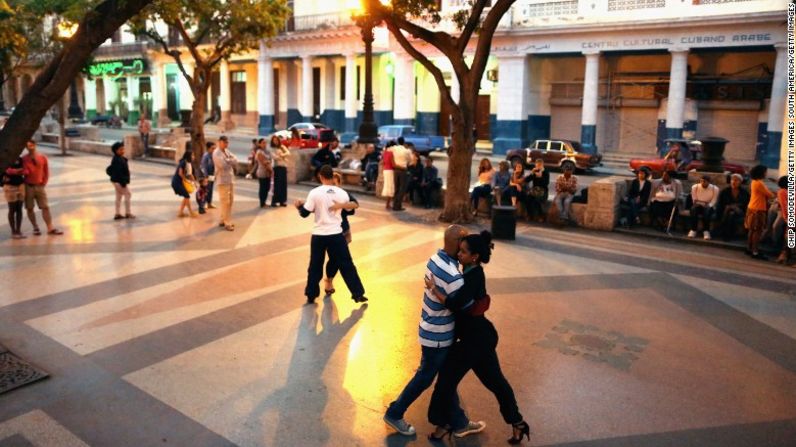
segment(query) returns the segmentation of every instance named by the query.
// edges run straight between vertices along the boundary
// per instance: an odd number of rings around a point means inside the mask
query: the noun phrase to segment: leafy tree
[[[452,112],[452,140],[449,152],[449,165],[445,206],[439,219],[450,222],[466,222],[472,220],[472,215],[469,211],[469,190],[472,159],[475,149],[475,140],[473,133],[479,88],[490,53],[493,36],[502,17],[516,0],[470,0],[467,7],[455,13],[451,17],[457,32],[450,33],[437,29],[431,30],[423,24],[439,24],[442,18],[437,0],[392,0],[388,5],[376,0],[363,0],[366,12],[375,23],[384,22],[391,33],[406,52],[417,60],[435,79],[443,101]],[[445,84],[442,72],[429,58],[426,52],[418,48],[412,40],[427,42],[449,60],[459,84],[459,101],[455,102]]]
[[[120,27],[147,6],[153,0],[76,0],[71,2],[56,0],[30,0],[25,4],[34,5],[40,10],[39,18],[52,14],[58,14],[78,24],[77,30],[71,38],[64,40],[62,49],[58,50],[37,76],[29,91],[25,94],[0,132],[0,173],[21,154],[27,140],[36,132],[41,120],[51,106],[61,99],[73,80],[84,68],[92,53]],[[13,23],[1,18],[10,14],[4,8],[0,8],[0,34],[4,33]],[[5,4],[11,11],[15,10],[11,2]]]
[[[132,21],[133,32],[148,37],[158,44],[164,53],[172,56],[189,85],[194,97],[191,119],[191,142],[195,155],[200,155],[205,147],[204,122],[208,94],[213,72],[222,60],[226,60],[235,54],[257,48],[262,39],[274,36],[281,28],[289,12],[284,0],[156,0]],[[159,22],[178,32],[181,38],[180,46],[173,46],[162,28],[157,26]],[[196,66],[191,74],[186,68],[184,58],[191,58]]]

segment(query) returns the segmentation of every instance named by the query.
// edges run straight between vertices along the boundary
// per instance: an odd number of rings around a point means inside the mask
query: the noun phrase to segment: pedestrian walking
[[[143,158],[149,156],[149,137],[151,130],[151,122],[147,119],[145,114],[142,114],[139,120],[138,125],[138,129],[143,147]]]
[[[171,182],[174,193],[182,198],[182,200],[177,215],[180,218],[188,216],[196,218],[198,214],[191,209],[191,195],[196,189],[192,163],[193,159],[193,151],[189,148],[183,154]],[[184,214],[187,207],[188,214]]]
[[[200,174],[206,181],[206,190],[207,188],[205,204],[207,209],[214,209],[215,207],[212,203],[215,178],[215,169],[213,159],[213,153],[216,147],[215,142],[206,142],[206,151],[203,155],[200,164]]]
[[[228,150],[228,138],[225,136],[221,136],[218,141],[217,147],[213,153],[215,180],[221,205],[221,213],[219,226],[224,228],[228,231],[234,231],[235,227],[231,220],[232,208],[234,196],[234,184],[235,170],[238,163],[237,158]]]
[[[283,207],[287,205],[287,164],[291,154],[288,148],[285,146],[277,135],[272,135],[270,143],[273,162],[273,172],[274,183],[271,207],[276,206],[278,204]]]
[[[131,192],[129,187],[130,181],[130,173],[127,159],[125,156],[125,148],[122,142],[115,142],[111,148],[113,155],[111,163],[106,170],[115,189],[115,211],[114,220],[129,219],[134,219],[135,217],[131,212]],[[124,200],[125,208],[125,214],[121,215],[121,204]]]
[[[3,178],[3,187],[5,198],[8,204],[8,219],[12,234],[12,239],[23,239],[27,237],[21,232],[22,214],[23,204],[25,200],[25,176],[26,172],[21,158],[18,157],[15,162],[8,167],[5,172]]]
[[[337,265],[350,292],[355,303],[362,303],[368,301],[365,291],[350,254],[346,240],[343,234],[341,210],[346,209],[350,210],[356,208],[357,204],[348,200],[348,194],[342,189],[334,185],[332,166],[325,165],[320,168],[318,177],[322,184],[311,190],[305,201],[297,200],[294,204],[301,216],[305,218],[314,213],[314,224],[311,240],[311,251],[305,295],[309,304],[313,303],[320,293],[319,285],[324,273],[324,262],[327,252],[331,262]]]
[[[421,345],[421,355],[420,364],[413,377],[404,388],[396,400],[390,404],[383,418],[384,422],[403,435],[410,436],[416,433],[415,428],[404,420],[405,413],[409,407],[433,382],[443,364],[454,341],[455,320],[452,313],[434,293],[424,287],[421,318],[419,326],[419,341]],[[467,235],[466,229],[458,225],[451,225],[446,230],[444,236],[444,247],[431,257],[427,263],[425,276],[432,278],[437,287],[447,298],[457,293],[464,283],[462,275],[459,271],[458,252],[461,239]]]
[[[33,235],[42,235],[37,222],[34,206],[38,206],[41,211],[43,219],[47,227],[47,234],[52,235],[62,235],[64,232],[56,228],[53,224],[46,191],[46,186],[49,180],[49,170],[47,157],[37,151],[36,143],[32,140],[29,140],[26,145],[28,154],[21,158],[26,172],[25,177],[25,205],[28,217],[33,227]]]

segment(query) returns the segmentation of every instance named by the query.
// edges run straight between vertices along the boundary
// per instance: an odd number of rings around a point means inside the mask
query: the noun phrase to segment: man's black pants
[[[394,169],[395,185],[395,194],[393,200],[393,210],[400,210],[403,206],[403,198],[407,192],[408,182],[409,181],[408,172],[406,169],[396,168]]]
[[[331,261],[337,265],[346,284],[353,297],[362,297],[365,292],[352,258],[345,238],[342,232],[338,234],[325,236],[312,235],[311,242],[311,251],[307,283],[305,290],[305,296],[309,299],[316,299],[320,294],[320,288],[319,284],[324,274],[324,262],[327,252]]]

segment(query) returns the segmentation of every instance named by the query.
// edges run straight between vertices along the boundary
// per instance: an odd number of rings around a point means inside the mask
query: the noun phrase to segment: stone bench
[[[342,177],[342,183],[346,185],[361,185],[364,172],[360,170],[356,169],[350,169],[334,168],[334,172],[339,173]]]

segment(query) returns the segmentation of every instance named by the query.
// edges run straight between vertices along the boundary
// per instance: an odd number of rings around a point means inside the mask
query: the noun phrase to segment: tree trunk
[[[458,111],[452,115],[452,137],[451,146],[448,151],[449,159],[447,178],[447,187],[444,208],[439,220],[454,223],[467,223],[473,221],[473,216],[470,210],[470,200],[469,191],[472,159],[474,152],[474,139],[472,133],[474,118],[474,111],[473,102],[470,98],[471,94],[461,94]],[[466,93],[466,86],[462,85],[462,93]]]
[[[87,12],[74,36],[66,42],[65,46],[45,67],[40,73],[26,95],[22,98],[0,133],[0,172],[4,171],[21,153],[27,140],[32,137],[49,108],[61,98],[69,87],[72,81],[84,67],[91,54],[121,26],[147,6],[153,0],[104,0],[92,10]]]
[[[204,131],[204,123],[207,100],[207,89],[201,87],[192,89],[194,96],[194,101],[192,106],[191,123],[191,143],[194,154],[194,162],[198,163],[205,150],[206,142]]]

